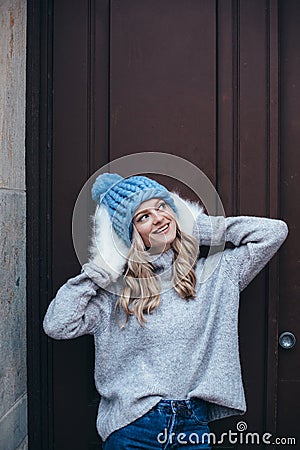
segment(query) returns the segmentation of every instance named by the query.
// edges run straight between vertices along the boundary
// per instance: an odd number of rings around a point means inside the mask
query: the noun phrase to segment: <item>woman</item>
[[[136,176],[125,179],[116,174],[102,174],[96,180],[92,189],[92,196],[99,206],[95,215],[95,235],[89,263],[84,265],[81,274],[68,280],[59,290],[50,305],[44,320],[44,331],[54,339],[69,339],[85,334],[93,334],[95,342],[95,384],[101,396],[96,427],[104,443],[104,450],[141,449],[210,448],[208,422],[228,416],[245,413],[246,407],[240,367],[237,330],[239,294],[262,269],[279,248],[287,236],[288,231],[286,223],[280,220],[245,216],[235,217],[208,217],[199,205],[184,201],[151,178]],[[199,245],[216,247],[216,251],[204,258],[199,255]],[[212,262],[214,267],[209,276],[203,277],[207,264]],[[186,217],[187,208],[192,211],[197,220]],[[224,248],[225,237],[231,245]]]

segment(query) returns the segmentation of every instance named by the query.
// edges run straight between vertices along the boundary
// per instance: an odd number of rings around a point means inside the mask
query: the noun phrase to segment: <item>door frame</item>
[[[43,333],[42,322],[45,311],[49,302],[52,290],[51,281],[51,190],[52,176],[51,172],[52,146],[52,56],[53,34],[53,0],[27,0],[27,43],[26,78],[26,204],[27,230],[26,240],[27,302],[27,355],[28,429],[29,449],[34,450],[48,450],[53,448],[52,429],[52,403],[50,395],[52,391],[51,370],[51,348],[47,336]]]

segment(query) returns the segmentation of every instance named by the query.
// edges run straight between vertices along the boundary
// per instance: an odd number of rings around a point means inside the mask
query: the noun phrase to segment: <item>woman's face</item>
[[[153,198],[142,203],[137,209],[132,222],[138,232],[142,238],[145,246],[159,252],[168,250],[170,247],[176,236],[176,222],[174,218],[174,213],[171,207],[163,200],[157,198]]]

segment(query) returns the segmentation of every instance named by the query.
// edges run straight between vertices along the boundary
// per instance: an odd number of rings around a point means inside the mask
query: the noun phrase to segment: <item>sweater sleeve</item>
[[[46,334],[55,339],[71,339],[86,334],[92,334],[97,327],[98,329],[98,324],[105,321],[109,313],[109,304],[106,296],[103,290],[110,282],[110,277],[105,271],[97,267],[92,263],[88,263],[83,266],[82,272],[74,278],[70,278],[58,291],[48,308],[43,323],[43,327]]]
[[[227,248],[224,253],[224,256],[229,268],[229,275],[237,281],[241,292],[264,267],[278,250],[285,240],[288,234],[288,226],[283,220],[249,216],[240,216],[224,218],[223,216],[209,216],[203,213],[197,217],[194,229],[195,236],[199,239],[200,245],[221,246],[225,243],[229,243],[233,244],[233,248]]]

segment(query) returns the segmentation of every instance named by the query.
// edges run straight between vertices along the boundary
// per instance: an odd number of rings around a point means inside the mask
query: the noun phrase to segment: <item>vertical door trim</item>
[[[51,203],[52,131],[52,41],[53,0],[27,0],[27,41],[26,84],[26,184],[27,204],[26,208],[27,226],[26,244],[27,260],[26,266],[27,274],[27,368],[28,390],[28,426],[29,446],[30,450],[48,450],[52,448],[51,398],[49,399],[51,376],[51,348],[48,344],[48,340],[42,329],[42,320],[52,291],[51,286],[51,250],[52,232]]]
[[[279,179],[280,169],[279,128],[279,53],[278,18],[278,0],[269,0],[269,23],[268,25],[269,37],[269,113],[268,118],[269,150],[269,214],[271,218],[276,218],[280,216],[279,205]],[[278,382],[277,378],[278,368],[278,319],[279,297],[279,260],[278,255],[269,263],[269,280],[268,305],[267,318],[268,316],[267,364],[266,395],[266,430],[276,436],[277,404],[277,388]]]
[[[239,166],[239,84],[239,5],[237,0],[232,0],[229,2],[220,0],[217,4],[217,94],[218,101],[217,106],[217,152],[218,156],[217,165],[217,189],[220,193],[225,204],[228,215],[235,215],[239,210],[239,179],[237,175]],[[225,174],[222,169],[226,160],[228,169]]]

